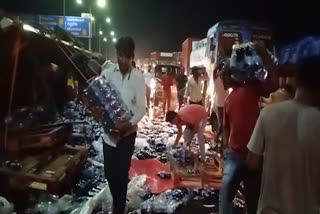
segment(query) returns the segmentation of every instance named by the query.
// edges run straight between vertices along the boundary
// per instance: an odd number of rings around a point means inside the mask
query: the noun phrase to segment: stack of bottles
[[[114,124],[116,120],[128,120],[134,115],[131,111],[123,101],[119,95],[115,88],[104,76],[100,76],[93,80],[89,85],[86,91],[88,97],[89,105],[93,108],[100,108],[104,109],[104,117],[103,122],[104,130],[108,132],[108,133],[112,133],[116,131]]]
[[[191,160],[191,156],[187,149],[184,147],[180,147],[182,148],[179,148],[173,152],[173,155],[176,160],[178,164],[178,165],[182,166],[186,166],[186,165],[190,164]]]
[[[258,81],[262,82],[266,80],[268,73],[264,68],[263,63],[261,58],[256,52],[254,47],[254,43],[248,42],[246,43],[233,45],[231,58],[230,62],[231,74],[231,78],[235,81],[239,83],[242,83],[250,81]]]

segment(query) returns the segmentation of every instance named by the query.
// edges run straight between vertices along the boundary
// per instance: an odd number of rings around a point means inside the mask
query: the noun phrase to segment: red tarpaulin
[[[167,190],[175,188],[174,187],[172,179],[161,179],[158,175],[157,177],[158,172],[162,172],[161,171],[170,173],[170,170],[168,165],[166,165],[155,159],[148,159],[146,160],[132,160],[131,164],[131,168],[129,172],[129,178],[131,178],[140,175],[146,175],[147,179],[145,185],[150,186],[150,189],[152,193],[156,194],[161,193]]]

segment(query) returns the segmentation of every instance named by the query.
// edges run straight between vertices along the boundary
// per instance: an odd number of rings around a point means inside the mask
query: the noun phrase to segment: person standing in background
[[[169,111],[171,106],[171,87],[173,84],[173,79],[171,75],[170,74],[170,68],[167,68],[167,71],[162,75],[161,79],[161,83],[163,87],[163,115],[165,116],[167,111]]]
[[[318,214],[320,205],[320,169],[319,165],[320,159],[320,146],[319,142],[320,136],[320,87],[319,83],[320,73],[320,56],[304,58],[299,64],[297,74],[297,88],[294,99],[273,104],[264,108],[261,113],[256,125],[252,136],[248,145],[249,152],[247,162],[249,171],[254,172],[262,170],[262,174],[261,191],[259,199],[257,214],[275,213],[292,214]]]
[[[182,66],[180,73],[177,75],[176,80],[177,94],[178,96],[179,110],[182,106],[184,101],[184,97],[186,88],[186,83],[187,85],[188,79],[186,75],[185,76],[185,71],[183,67]]]
[[[150,65],[149,64],[148,69],[144,74],[144,77],[146,85],[146,95],[147,105],[147,109],[151,108],[150,107],[150,103],[151,87],[151,82],[153,77],[152,72],[152,66]]]
[[[185,93],[185,98],[186,100],[189,96],[189,104],[194,104],[203,105],[203,96],[202,91],[201,76],[198,67],[192,67],[191,72],[192,72],[192,76],[188,81]]]

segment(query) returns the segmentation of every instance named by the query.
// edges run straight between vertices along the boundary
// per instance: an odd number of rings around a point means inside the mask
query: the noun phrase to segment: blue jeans
[[[248,214],[256,214],[260,190],[261,172],[248,174],[246,164],[246,158],[240,157],[229,151],[228,150],[226,156],[223,174],[222,185],[220,192],[219,199],[219,214],[235,214],[235,209],[233,203],[233,199],[234,199],[238,189],[241,181],[244,181],[245,193]]]

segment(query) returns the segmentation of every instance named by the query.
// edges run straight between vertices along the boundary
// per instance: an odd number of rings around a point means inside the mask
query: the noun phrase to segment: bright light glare
[[[115,34],[114,30],[113,32],[112,30],[110,33],[111,36],[114,36]]]
[[[156,86],[156,80],[153,78],[152,78],[150,83],[151,93],[151,97],[154,97]]]
[[[93,16],[92,17],[91,15],[91,19],[94,23],[95,19]]]
[[[23,27],[24,30],[29,31],[36,33],[37,33],[37,30],[31,26],[29,25],[24,24]]]
[[[98,32],[100,33],[98,34],[103,35],[103,32],[101,31]]]
[[[107,38],[103,38],[103,41],[106,42],[107,42]]]
[[[103,8],[106,6],[106,1],[104,0],[97,0],[97,3],[98,7]]]
[[[80,5],[82,4],[82,0],[76,0],[76,3]]]
[[[114,38],[111,40],[115,43],[118,41],[116,40],[118,39]]]
[[[106,19],[106,23],[111,23],[111,20],[108,16]]]

